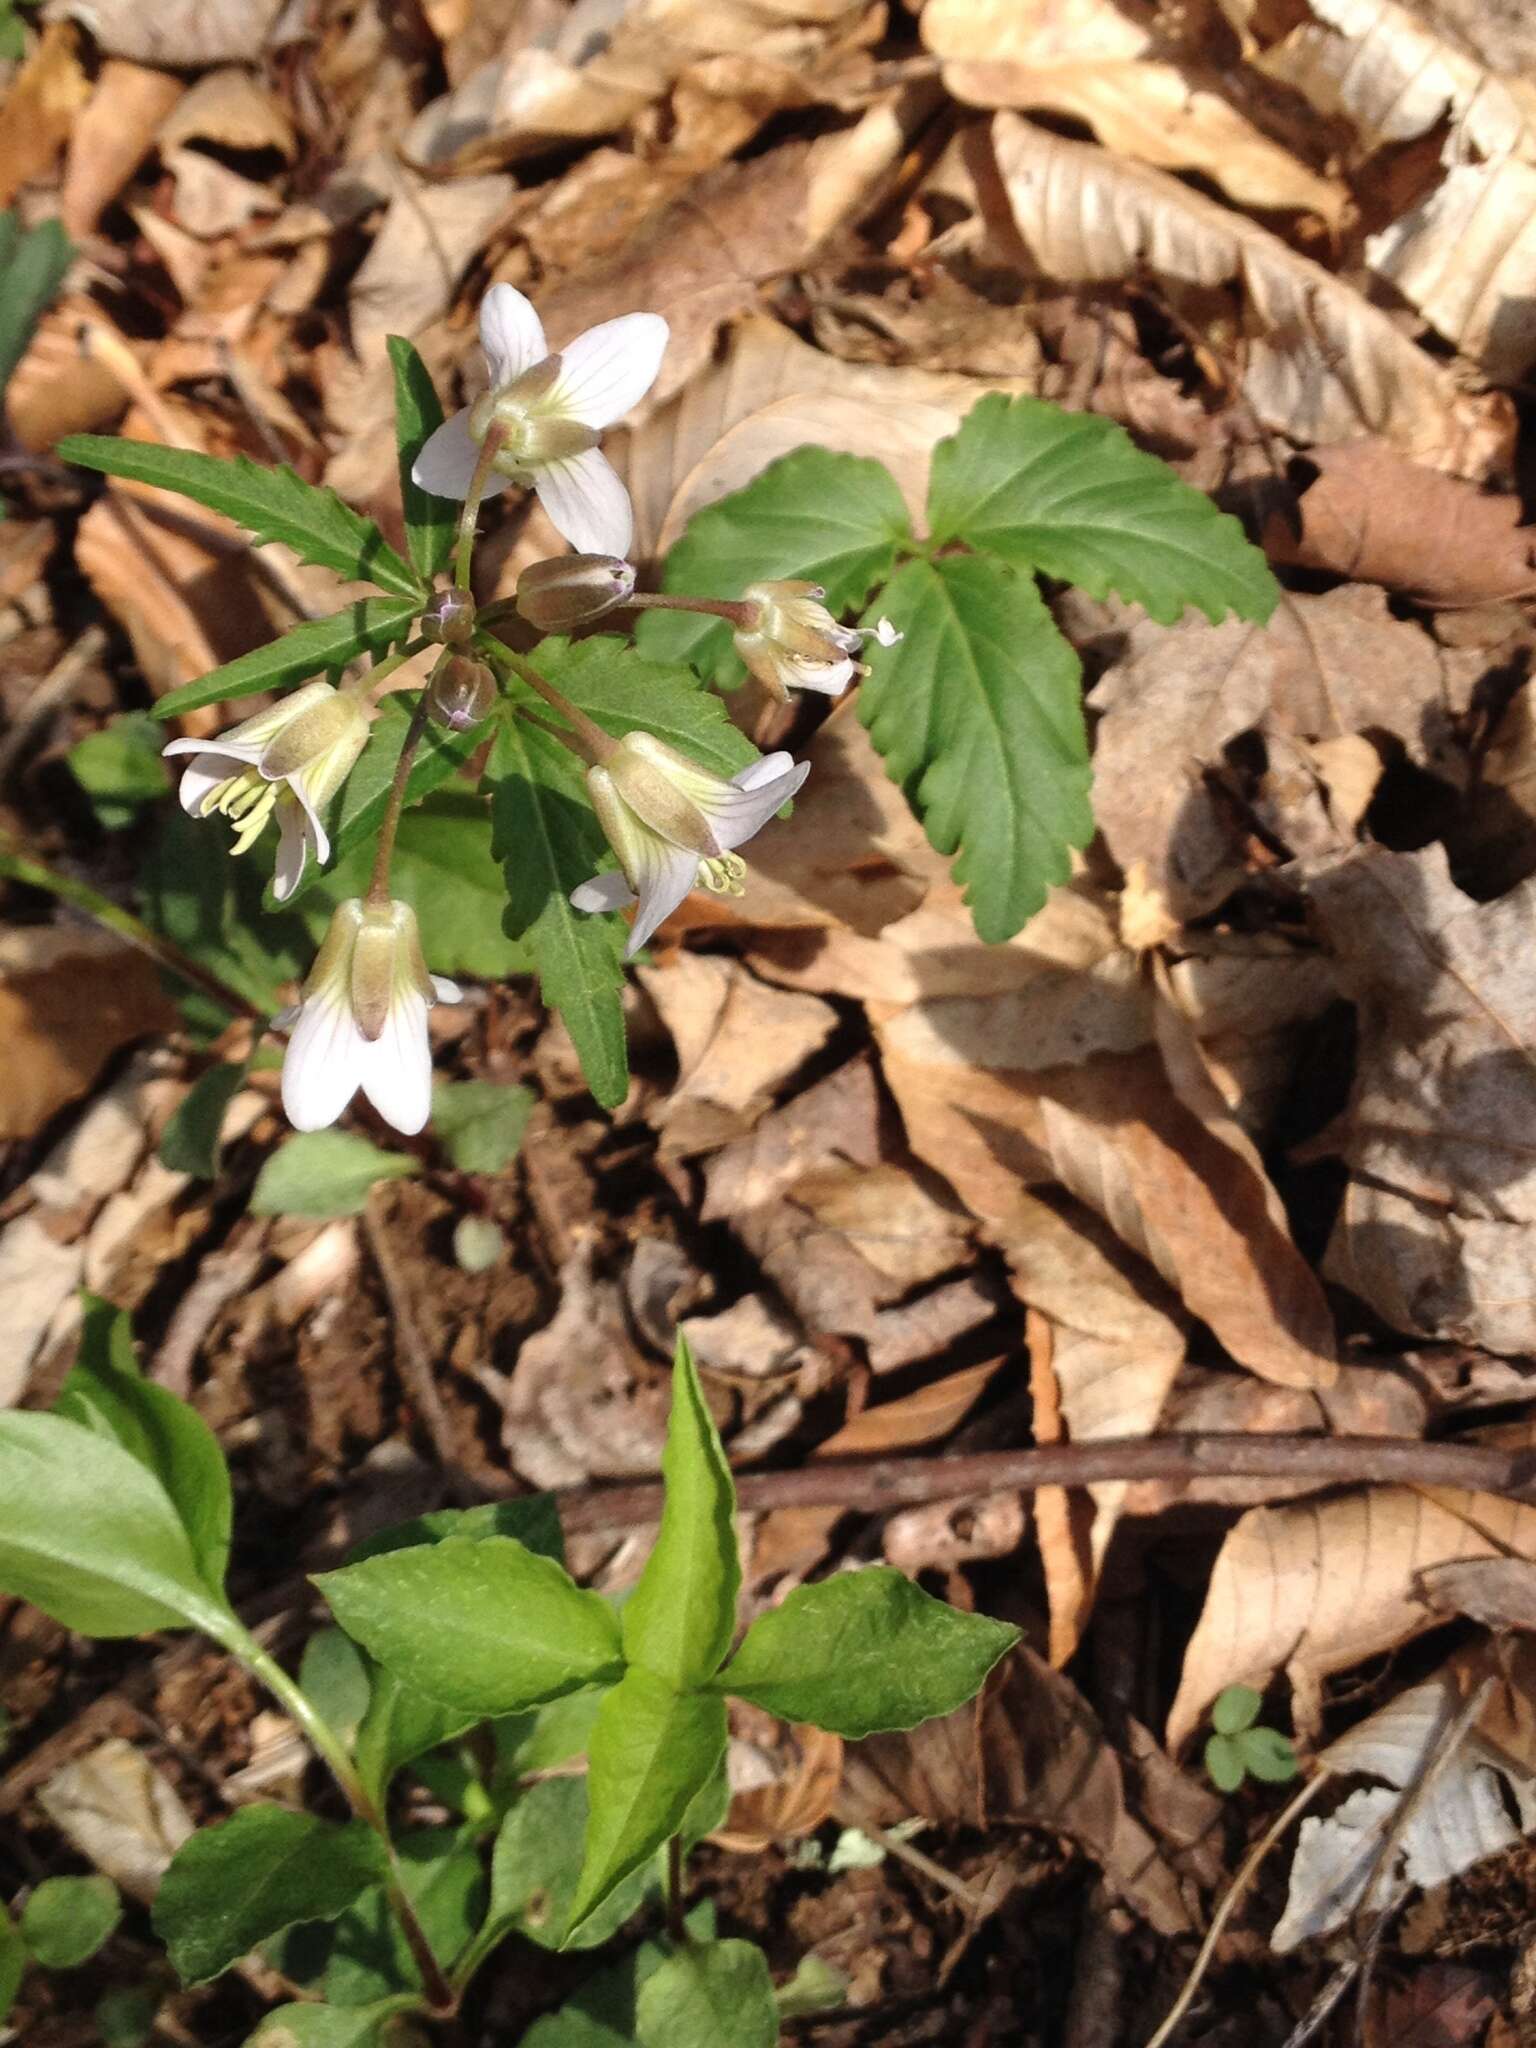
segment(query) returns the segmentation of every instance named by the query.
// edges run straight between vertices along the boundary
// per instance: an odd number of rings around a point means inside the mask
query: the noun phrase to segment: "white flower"
[[[461,993],[453,982],[427,973],[415,913],[403,901],[377,907],[352,898],[338,905],[297,1007],[275,1021],[292,1025],[282,1073],[282,1101],[290,1121],[298,1131],[314,1131],[334,1123],[359,1088],[389,1124],[406,1135],[422,1130],[430,1111],[432,1067],[427,1022],[429,1008],[438,1001],[457,1002]]]
[[[889,648],[904,637],[883,616],[874,628],[843,628],[821,602],[826,590],[809,582],[787,580],[756,582],[743,593],[743,604],[755,610],[754,624],[736,630],[732,641],[742,661],[774,696],[785,702],[792,687],[840,695],[855,674],[868,672],[856,658],[867,637]]]
[[[493,286],[481,305],[479,329],[491,387],[473,406],[452,416],[425,442],[412,468],[413,481],[434,495],[461,500],[467,496],[483,440],[494,419],[506,434],[486,496],[513,482],[533,487],[553,524],[578,552],[626,557],[633,534],[632,510],[626,488],[597,446],[600,433],[637,404],[655,381],[670,332],[666,320],[650,312],[626,315],[591,328],[553,355],[549,352],[539,317],[529,300],[507,283]]]
[[[572,891],[572,905],[584,911],[612,911],[639,900],[625,955],[632,956],[695,886],[740,895],[746,864],[733,850],[754,835],[802,785],[810,764],[794,764],[785,751],[764,756],[726,781],[647,732],[627,734],[607,761],[588,770],[587,783],[593,805],[621,869],[601,874]]]
[[[246,852],[271,817],[276,817],[280,834],[274,886],[276,898],[284,901],[298,884],[308,853],[323,865],[330,851],[322,814],[350,772],[367,739],[370,715],[360,697],[316,680],[285,697],[279,704],[212,739],[177,739],[163,748],[164,755],[192,754],[178,792],[183,808],[194,818],[223,813],[235,828],[234,854]]]

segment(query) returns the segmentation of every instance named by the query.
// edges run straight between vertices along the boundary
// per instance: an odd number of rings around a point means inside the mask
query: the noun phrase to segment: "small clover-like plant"
[[[1263,1696],[1251,1687],[1239,1684],[1227,1687],[1217,1697],[1211,1709],[1212,1733],[1205,1744],[1204,1759],[1207,1774],[1218,1791],[1228,1794],[1239,1789],[1248,1775],[1267,1783],[1285,1783],[1296,1777],[1300,1768],[1291,1740],[1279,1731],[1257,1723]]]
[[[774,698],[859,689],[858,708],[878,750],[963,885],[981,938],[1006,941],[1033,915],[1093,831],[1079,661],[1041,595],[1041,576],[1136,603],[1166,623],[1188,607],[1262,622],[1278,598],[1272,575],[1237,523],[1108,422],[1026,398],[984,397],[934,454],[922,536],[889,472],[879,462],[807,446],[696,515],[666,561],[661,591],[638,588],[629,495],[598,443],[656,380],[669,334],[659,315],[627,313],[551,352],[532,304],[509,285],[495,285],[479,316],[488,389],[447,421],[415,348],[392,340],[405,553],[369,519],[291,471],[136,441],[71,436],[59,453],[108,474],[183,494],[375,594],[288,632],[158,702],[160,720],[263,691],[276,699],[215,737],[172,740],[182,809],[203,831],[199,852],[172,832],[147,877],[149,918],[250,1007],[271,1016],[280,983],[300,981],[299,1000],[273,1021],[290,1032],[282,1098],[301,1132],[329,1126],[359,1090],[402,1132],[419,1131],[431,1112],[429,1009],[458,998],[455,976],[536,972],[545,1000],[563,1014],[595,1097],[615,1107],[628,1089],[622,969],[694,887],[738,895],[748,883],[742,848],[783,811],[810,771],[787,753],[758,754],[715,694],[749,674]],[[532,489],[574,552],[525,568],[514,599],[477,607],[471,586],[479,506],[509,485]],[[83,748],[75,768],[109,830],[154,790],[137,729]],[[212,834],[222,819],[233,855],[276,837],[264,940]],[[637,614],[634,638],[566,635]],[[534,652],[517,652],[495,629],[514,610]]]

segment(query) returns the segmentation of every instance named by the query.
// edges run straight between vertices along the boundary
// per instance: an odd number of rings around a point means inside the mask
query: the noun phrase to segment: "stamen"
[[[714,893],[731,896],[742,896],[747,864],[738,854],[728,852],[699,861],[696,884]]]

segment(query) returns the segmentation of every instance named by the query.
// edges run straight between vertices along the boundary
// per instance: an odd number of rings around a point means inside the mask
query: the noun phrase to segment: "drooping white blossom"
[[[753,836],[803,784],[810,764],[795,764],[787,752],[767,754],[727,781],[646,732],[627,734],[607,761],[588,770],[587,783],[593,806],[619,862],[619,869],[598,875],[571,892],[572,905],[584,911],[609,911],[639,902],[625,952],[631,957],[695,886],[740,895],[747,865],[734,850]]]
[[[786,702],[791,688],[811,689],[836,696],[845,690],[855,673],[867,672],[857,656],[867,638],[889,648],[904,636],[882,617],[873,628],[842,627],[820,600],[827,594],[822,587],[805,581],[783,580],[754,583],[743,594],[743,604],[754,609],[753,624],[736,629],[732,641],[742,661],[776,698]]]
[[[486,496],[515,482],[534,489],[554,526],[581,553],[626,557],[634,532],[628,491],[597,445],[602,432],[637,404],[655,381],[670,332],[666,321],[655,313],[631,313],[591,328],[554,354],[549,351],[539,316],[527,298],[507,283],[488,291],[480,310],[480,335],[490,381],[488,390],[474,405],[450,417],[424,444],[413,466],[413,481],[434,495],[461,500],[467,497],[487,432],[495,421],[504,435]]]
[[[182,807],[196,819],[223,814],[235,829],[234,854],[245,853],[273,817],[280,835],[274,882],[274,895],[284,901],[297,885],[309,854],[322,864],[329,858],[330,845],[323,814],[355,763],[367,739],[370,719],[363,699],[323,681],[313,681],[282,699],[277,705],[210,739],[175,739],[162,750],[166,756],[192,755],[178,790]]]
[[[430,1111],[432,1071],[427,1012],[436,1002],[458,1002],[461,992],[451,980],[429,974],[422,953],[416,917],[410,906],[397,900],[381,906],[350,898],[337,907],[298,1004],[277,1021],[291,1027],[282,1073],[282,1101],[290,1121],[299,1131],[312,1131],[334,1124],[359,1088],[390,1125],[408,1136],[424,1128]]]

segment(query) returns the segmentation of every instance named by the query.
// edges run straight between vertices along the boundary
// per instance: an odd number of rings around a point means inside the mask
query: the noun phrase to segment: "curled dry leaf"
[[[1318,926],[1359,1012],[1359,1063],[1342,1142],[1350,1177],[1325,1268],[1395,1328],[1421,1335],[1456,1339],[1512,1355],[1536,1350],[1536,1291],[1529,1260],[1530,1229],[1536,1220],[1536,1174],[1528,1135],[1536,1121],[1536,966],[1530,942],[1536,880],[1491,903],[1474,902],[1451,882],[1443,848],[1408,855],[1368,847],[1311,879],[1308,891]]]
[[[159,0],[148,8],[138,0],[49,0],[43,11],[51,21],[80,21],[104,55],[162,67],[198,71],[216,64],[250,62],[261,56],[283,0]]]
[[[1271,561],[1332,572],[1366,583],[1380,583],[1441,605],[1472,605],[1536,593],[1536,529],[1522,524],[1524,507],[1516,494],[1484,493],[1466,482],[1410,463],[1381,442],[1364,441],[1315,451],[1292,466],[1301,486],[1295,526],[1287,512],[1273,514],[1265,527],[1264,546]]]
[[[77,1851],[131,1897],[149,1904],[173,1855],[193,1832],[193,1821],[172,1784],[128,1741],[114,1736],[57,1771],[37,1792],[37,1804]]]
[[[1260,208],[1309,210],[1337,227],[1348,198],[1344,185],[1315,173],[1290,152],[1272,141],[1218,92],[1206,88],[1176,63],[1157,60],[1160,39],[1107,0],[1073,0],[1038,11],[1008,0],[926,0],[921,24],[924,43],[943,61],[944,84],[957,99],[972,106],[1046,111],[1083,121],[1105,147],[1141,163],[1205,173],[1241,204]]]
[[[1014,225],[1035,270],[1062,282],[1108,283],[1151,275],[1167,288],[1241,295],[1245,358],[1240,387],[1261,423],[1302,443],[1344,441],[1374,432],[1429,466],[1479,478],[1507,466],[1512,417],[1503,399],[1468,396],[1447,367],[1431,358],[1353,289],[1264,230],[1156,170],[1124,162],[1108,151],[1051,135],[1008,113],[993,121],[994,150]]]
[[[185,91],[183,81],[165,72],[112,58],[102,65],[92,97],[70,129],[59,213],[68,233],[76,238],[93,231],[104,209],[118,197],[151,146],[162,122]]]
[[[1249,1511],[1228,1535],[1216,1562],[1199,1622],[1188,1647],[1168,1726],[1169,1748],[1176,1751],[1190,1739],[1216,1696],[1230,1684],[1264,1688],[1282,1670],[1292,1685],[1297,1726],[1315,1726],[1322,1679],[1411,1639],[1443,1618],[1424,1592],[1424,1575],[1440,1565],[1472,1558],[1529,1556],[1536,1541],[1536,1509],[1503,1498],[1460,1491],[1364,1486],[1333,1498]],[[1529,1423],[1489,1438],[1505,1444],[1536,1441],[1536,1429]]]
[[[1432,1604],[1446,1612],[1463,1614],[1492,1629],[1514,1628],[1536,1632],[1536,1562],[1528,1558],[1501,1557],[1469,1560],[1437,1566],[1422,1574],[1423,1591]]]
[[[833,1811],[842,1781],[844,1738],[813,1726],[783,1724],[735,1700],[730,1705],[734,1737],[728,1762],[733,1790],[726,1822],[709,1837],[716,1845],[740,1854],[759,1854],[772,1843],[803,1837],[817,1830]],[[743,1748],[756,1768],[749,1783],[737,1786],[735,1764]]]
[[[90,98],[91,88],[79,57],[79,37],[72,26],[52,22],[8,87],[0,113],[0,207],[9,206],[21,188],[50,168],[65,143],[77,114]]]
[[[1518,382],[1536,359],[1536,164],[1509,158],[1488,163],[1453,164],[1433,192],[1366,244],[1366,256],[1374,272],[1403,295],[1439,333],[1474,361],[1490,380]]]

